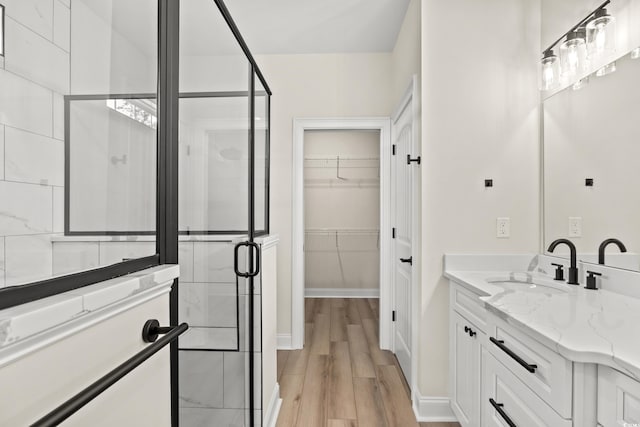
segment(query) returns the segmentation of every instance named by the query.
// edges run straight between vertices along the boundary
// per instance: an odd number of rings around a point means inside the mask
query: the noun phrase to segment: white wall
[[[447,396],[448,332],[448,285],[442,274],[443,253],[529,252],[539,250],[539,194],[538,91],[537,66],[540,55],[540,3],[536,0],[494,0],[479,2],[472,0],[455,0],[446,2],[422,1],[422,197],[422,311],[420,320],[419,387],[423,396]],[[496,217],[511,217],[511,238],[496,239]],[[494,179],[494,188],[484,189],[484,178]]]
[[[292,121],[294,117],[330,117],[387,116],[390,102],[389,90],[390,72],[390,54],[319,54],[315,55],[276,55],[258,56],[257,60],[273,92],[272,102],[271,145],[271,231],[280,236],[278,260],[278,334],[287,334],[291,333],[291,229],[292,207],[291,199],[292,187]]]
[[[380,179],[380,131],[306,131],[304,135],[304,152],[305,162],[304,217],[305,223],[305,288],[379,289],[379,277]],[[344,180],[337,179],[338,157],[340,157],[340,175]]]

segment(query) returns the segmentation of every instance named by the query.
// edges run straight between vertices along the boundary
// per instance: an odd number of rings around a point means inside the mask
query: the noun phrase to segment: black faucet
[[[565,244],[569,247],[570,251],[570,266],[568,272],[568,284],[579,285],[578,280],[577,258],[576,247],[570,240],[566,239],[557,239],[551,243],[548,249],[549,252],[553,252],[556,247],[560,244]]]
[[[600,245],[598,251],[598,263],[604,266],[605,262],[605,251],[606,247],[610,244],[616,244],[619,248],[621,252],[627,252],[625,245],[619,240],[614,238],[610,238],[603,241]]]

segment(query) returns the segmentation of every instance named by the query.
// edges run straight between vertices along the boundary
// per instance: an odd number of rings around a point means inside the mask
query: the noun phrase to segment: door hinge
[[[392,146],[392,155],[396,155],[396,146],[394,143]]]
[[[392,321],[395,322],[396,320],[396,312],[394,309],[392,312]]]
[[[412,162],[416,162],[419,166],[421,163],[421,158],[419,155],[416,159],[412,159],[410,155],[408,153],[407,158],[407,163],[409,166]]]
[[[396,229],[394,226],[392,229],[392,238],[395,239],[396,237]]]

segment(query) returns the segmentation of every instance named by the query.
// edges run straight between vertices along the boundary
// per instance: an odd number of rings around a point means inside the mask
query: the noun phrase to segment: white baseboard
[[[413,402],[413,409],[418,422],[456,422],[458,421],[451,408],[450,403],[450,399],[447,397],[425,397],[415,392]]]
[[[264,414],[264,427],[275,427],[278,417],[282,402],[279,393],[279,385],[280,384],[276,383],[272,395],[271,399],[266,410]]]
[[[290,333],[288,334],[277,334],[277,349],[280,350],[293,350],[292,343],[292,337]]]
[[[307,288],[305,291],[305,297],[308,298],[380,298],[380,291],[378,288],[372,289],[346,288]]]

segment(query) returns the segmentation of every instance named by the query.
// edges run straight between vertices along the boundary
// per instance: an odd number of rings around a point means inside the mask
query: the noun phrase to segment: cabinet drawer
[[[611,426],[636,425],[640,425],[640,383],[625,375],[620,373],[612,368],[601,365],[598,368],[598,422],[607,427]]]
[[[558,414],[489,352],[483,348],[482,353],[483,372],[481,404],[482,422],[482,427],[502,427],[510,425],[521,427],[571,427],[573,422],[569,419],[565,419]]]
[[[490,326],[489,337],[487,345],[491,353],[520,379],[543,400],[557,411],[563,418],[572,418],[572,363],[565,359],[559,354],[529,337],[495,316],[491,316],[489,320]]]
[[[450,283],[450,291],[451,305],[453,309],[468,319],[484,332],[486,332],[486,310],[483,301],[480,300],[478,295],[477,295],[452,281]]]

